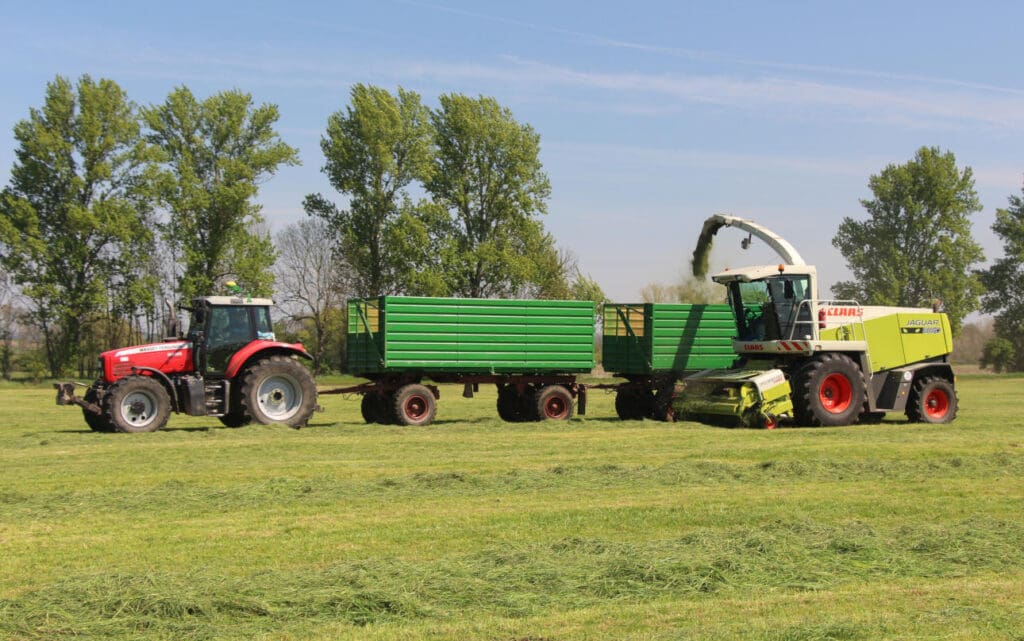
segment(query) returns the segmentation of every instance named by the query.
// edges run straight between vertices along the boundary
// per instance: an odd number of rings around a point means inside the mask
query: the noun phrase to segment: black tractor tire
[[[497,411],[500,418],[507,422],[520,422],[523,420],[522,415],[522,402],[519,393],[514,385],[505,385],[498,388],[497,407]]]
[[[540,420],[569,420],[574,414],[574,400],[570,391],[562,385],[546,385],[535,392],[534,409]]]
[[[797,423],[808,426],[842,426],[856,423],[862,414],[866,398],[866,387],[862,371],[854,361],[844,354],[826,353],[817,356],[800,367],[793,378],[794,412]]]
[[[105,399],[105,418],[118,432],[131,433],[153,432],[165,426],[170,415],[170,398],[166,390],[160,382],[150,376],[134,375],[123,378],[111,387]]]
[[[943,424],[952,422],[955,418],[958,410],[958,399],[954,386],[948,379],[937,376],[924,376],[914,382],[907,402],[906,415],[911,422],[917,422],[933,424]]]
[[[241,390],[241,414],[260,424],[284,424],[297,429],[305,425],[316,408],[317,391],[314,379],[308,369],[294,359],[286,356],[273,356],[260,360],[243,372]]]
[[[393,396],[393,412],[398,424],[409,426],[423,426],[428,425],[433,421],[436,414],[436,401],[430,389],[423,385],[416,383],[405,385],[397,390]]]
[[[218,417],[218,418],[223,425],[229,428],[239,428],[248,425],[252,422],[252,417],[249,416],[240,411],[234,411],[234,412]]]
[[[91,431],[107,433],[116,431],[114,425],[110,422],[102,403],[100,403],[97,385],[94,385],[89,387],[84,396],[84,400],[90,403],[100,406],[101,411],[98,415],[83,408],[82,409],[84,419]]]

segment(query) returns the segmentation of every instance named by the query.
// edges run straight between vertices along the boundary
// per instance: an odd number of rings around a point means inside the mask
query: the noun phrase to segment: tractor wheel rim
[[[408,398],[404,404],[404,410],[407,417],[413,420],[420,420],[427,414],[428,408],[428,402],[421,396],[415,395]]]
[[[566,412],[566,404],[562,398],[558,397],[552,397],[547,400],[545,404],[545,413],[547,418],[552,419],[558,419],[563,417]]]
[[[947,414],[949,407],[949,399],[947,394],[943,390],[934,389],[929,391],[925,398],[924,409],[927,415],[932,418],[937,419],[943,418]]]
[[[850,405],[852,401],[852,385],[850,381],[844,374],[834,373],[827,376],[822,382],[819,388],[819,399],[823,408],[830,413],[837,414],[844,412]]]
[[[154,420],[156,413],[156,399],[151,395],[142,391],[136,391],[128,394],[122,399],[121,406],[121,413],[124,420],[134,427],[142,427],[147,425]]]
[[[277,375],[268,377],[261,382],[257,391],[257,398],[261,411],[269,418],[276,421],[286,420],[297,413],[302,403],[302,395],[301,390],[296,380],[290,376]]]

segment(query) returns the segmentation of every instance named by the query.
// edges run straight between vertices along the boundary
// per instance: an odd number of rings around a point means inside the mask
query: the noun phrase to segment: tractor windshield
[[[739,340],[748,341],[778,340],[802,337],[810,331],[810,307],[802,303],[810,298],[810,279],[808,275],[781,275],[750,282],[732,281],[728,287],[730,304],[736,319]]]

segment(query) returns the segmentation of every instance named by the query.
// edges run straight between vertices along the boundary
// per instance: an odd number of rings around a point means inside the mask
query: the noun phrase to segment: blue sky
[[[350,86],[357,82],[417,90],[432,107],[443,92],[492,95],[542,135],[542,159],[554,189],[545,224],[615,300],[636,300],[645,283],[676,281],[684,271],[704,217],[719,211],[756,219],[789,239],[818,269],[826,285],[849,274],[830,241],[844,215],[862,219],[868,178],[889,163],[906,162],[922,144],[953,150],[961,166],[972,166],[985,210],[975,217],[974,232],[990,259],[1000,255],[999,243],[989,230],[995,211],[1020,191],[1024,174],[1024,82],[1019,44],[1024,4],[1015,2],[539,2],[468,2],[460,0],[305,3],[0,2],[0,170],[6,184],[14,147],[12,126],[42,102],[45,84],[59,74],[74,78],[84,73],[114,79],[140,104],[158,103],[177,85],[188,85],[198,96],[236,87],[281,108],[281,137],[301,150],[302,167],[287,168],[263,186],[259,199],[274,230],[302,217],[301,201],[307,193],[335,194],[323,175],[319,140],[329,114],[346,106]],[[762,247],[740,254],[738,234],[722,234],[713,253],[712,268],[777,260]]]

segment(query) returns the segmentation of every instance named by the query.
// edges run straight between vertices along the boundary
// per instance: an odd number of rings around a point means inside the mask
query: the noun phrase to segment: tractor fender
[[[282,342],[262,340],[256,340],[251,342],[234,354],[229,361],[225,374],[226,378],[232,379],[242,370],[248,362],[274,355],[296,356],[312,361],[312,356],[306,351],[301,343],[290,344]]]

